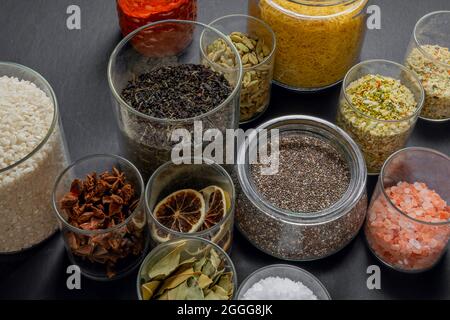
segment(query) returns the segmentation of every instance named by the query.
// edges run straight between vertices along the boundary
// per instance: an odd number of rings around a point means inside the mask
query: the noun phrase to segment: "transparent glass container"
[[[360,63],[352,68],[345,77],[341,93],[337,117],[337,123],[342,128],[355,140],[363,152],[366,161],[369,174],[374,175],[378,174],[387,158],[394,153],[405,146],[410,135],[414,128],[423,105],[424,99],[424,90],[419,80],[415,74],[405,67],[397,63],[385,60],[369,60]],[[346,88],[353,82],[367,75],[379,75],[392,78],[398,80],[412,92],[417,103],[416,110],[412,115],[399,120],[382,120],[375,118],[360,111],[353,105],[347,93]]]
[[[425,183],[429,189],[433,190],[448,204],[450,200],[450,157],[430,149],[414,147],[401,150],[392,155],[386,162],[381,172],[371,201],[365,226],[365,234],[370,249],[381,262],[396,270],[404,272],[419,272],[428,270],[436,264],[447,250],[450,233],[450,221],[425,221],[413,217],[396,206],[387,193],[386,189],[395,186],[400,182],[415,183]]]
[[[236,270],[232,261],[228,254],[221,248],[208,240],[196,237],[183,237],[185,238],[175,239],[165,243],[161,244],[152,250],[146,257],[141,265],[137,278],[137,295],[139,300],[143,300],[141,290],[141,286],[146,283],[148,278],[147,275],[148,271],[159,261],[175,249],[181,245],[185,246],[181,256],[182,259],[189,257],[190,258],[194,257],[200,259],[206,255],[211,249],[214,249],[221,259],[224,272],[230,272],[233,274],[232,279],[234,290],[233,298],[235,294],[238,284]]]
[[[22,65],[0,61],[0,77],[7,76],[31,82],[44,92],[51,100],[53,108],[53,116],[46,135],[42,137],[40,143],[34,146],[31,152],[11,165],[4,167],[0,167],[0,254],[16,253],[35,246],[54,234],[57,228],[57,222],[52,213],[51,192],[54,181],[59,173],[67,166],[67,159],[65,141],[61,127],[57,100],[54,92],[49,83],[37,72]],[[24,120],[18,115],[10,115],[14,125]],[[14,131],[10,139],[17,139]],[[0,123],[9,120],[1,118]]]
[[[127,156],[140,170],[145,180],[161,165],[170,160],[171,148],[178,143],[178,139],[172,141],[172,132],[176,129],[185,129],[193,135],[195,123],[199,124],[197,131],[202,133],[211,128],[217,129],[224,133],[226,129],[234,129],[238,127],[239,119],[239,94],[242,76],[242,69],[239,54],[228,38],[220,32],[211,27],[197,22],[174,20],[160,21],[140,28],[131,33],[118,44],[111,56],[108,68],[108,79],[113,98],[113,104],[120,131],[121,146]],[[167,65],[194,64],[202,64],[212,68],[217,66],[208,59],[205,54],[206,47],[218,38],[223,39],[232,49],[234,56],[239,62],[239,68],[220,71],[229,81],[233,88],[232,92],[225,101],[208,112],[196,117],[185,119],[166,119],[156,118],[137,111],[122,98],[121,92],[131,80],[143,73],[152,71],[156,68]],[[197,142],[192,139],[193,144]]]
[[[207,160],[204,164],[175,164],[172,162],[168,162],[159,168],[151,177],[147,185],[145,195],[145,202],[147,213],[149,217],[149,224],[151,232],[152,245],[155,246],[173,239],[183,237],[187,235],[203,238],[209,240],[218,245],[229,254],[232,248],[235,204],[235,190],[233,182],[229,174],[222,167],[215,163]],[[226,214],[221,221],[209,229],[188,234],[175,231],[165,226],[158,221],[154,215],[154,209],[159,202],[166,197],[174,192],[184,189],[192,189],[199,191],[210,186],[218,186],[226,193],[229,203],[229,207]]]
[[[350,182],[347,190],[339,201],[324,210],[310,213],[306,212],[293,212],[281,209],[268,202],[258,191],[251,175],[249,161],[249,151],[253,153],[249,147],[254,146],[256,137],[251,138],[248,144],[243,144],[238,152],[237,179],[240,183],[236,187],[237,191],[236,224],[241,233],[257,248],[268,254],[281,259],[295,261],[317,260],[334,254],[346,246],[358,233],[366,216],[367,206],[367,195],[366,190],[367,172],[363,156],[356,144],[342,129],[322,119],[305,116],[286,116],[268,121],[256,129],[278,129],[280,136],[290,134],[298,134],[316,137],[330,144],[340,152],[348,163],[350,174]]]
[[[266,23],[259,19],[246,15],[236,14],[222,17],[217,19],[210,23],[211,26],[225,34],[229,35],[234,32],[239,32],[254,39],[258,39],[264,43],[267,47],[267,55],[262,62],[259,59],[256,65],[249,61],[249,53],[241,55],[244,73],[241,90],[240,105],[240,123],[246,123],[254,120],[264,113],[270,102],[273,73],[275,59],[276,39],[274,32]],[[262,47],[256,47],[257,52],[262,51]]]
[[[137,29],[152,22],[171,19],[186,20],[191,20],[195,21],[197,17],[197,0],[171,0],[167,1],[153,0],[116,0],[119,23],[123,35],[125,36]]]
[[[324,285],[312,274],[300,268],[291,265],[281,264],[277,264],[264,267],[257,270],[250,275],[242,282],[236,295],[237,300],[244,300],[245,295],[249,289],[261,280],[271,277],[278,277],[284,279],[289,279],[295,282],[300,282],[310,289],[317,298],[317,300],[331,300],[331,297]]]
[[[404,64],[410,69],[416,72],[421,81],[425,91],[425,101],[421,116],[423,119],[436,122],[450,121],[450,23],[450,11],[436,11],[428,14],[421,18],[416,25],[406,55]]]
[[[143,259],[149,244],[149,235],[144,205],[144,185],[142,177],[136,167],[129,161],[119,156],[102,154],[84,157],[78,160],[63,171],[55,183],[53,194],[53,209],[58,220],[60,228],[71,263],[78,266],[81,270],[82,274],[91,279],[102,281],[119,279],[135,269]],[[125,174],[126,181],[132,185],[140,202],[133,212],[121,223],[108,229],[86,230],[74,226],[68,222],[68,215],[60,206],[61,199],[69,192],[74,179],[85,180],[87,176],[94,172],[98,174],[111,171],[114,167]]]
[[[277,84],[292,90],[303,91],[315,91],[330,87],[342,81],[347,71],[358,61],[365,35],[367,14],[365,10],[368,0],[259,0],[259,8],[255,8],[255,0],[251,0],[249,10],[253,13],[259,12],[261,19],[267,23],[275,32],[277,39],[277,45],[274,78]]]

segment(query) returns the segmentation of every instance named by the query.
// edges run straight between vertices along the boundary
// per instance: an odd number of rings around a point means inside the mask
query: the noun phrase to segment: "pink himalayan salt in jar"
[[[450,194],[450,188],[448,183],[450,176],[450,161],[449,157],[431,150],[420,148],[407,148],[396,153],[386,162],[382,170],[368,213],[365,229],[366,238],[373,253],[385,264],[397,270],[407,272],[417,272],[424,271],[433,267],[445,253],[450,236],[450,208],[447,204]],[[426,163],[434,163],[427,167]]]

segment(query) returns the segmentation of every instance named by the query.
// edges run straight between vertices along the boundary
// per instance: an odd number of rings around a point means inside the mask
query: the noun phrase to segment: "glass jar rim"
[[[261,66],[267,64],[267,62],[271,60],[275,54],[276,49],[277,45],[277,39],[275,33],[271,27],[264,21],[258,18],[249,15],[241,14],[233,14],[229,15],[223,16],[212,21],[209,26],[215,27],[213,25],[224,20],[234,18],[242,18],[255,21],[262,26],[268,31],[271,36],[273,45],[272,46],[270,54],[261,62],[256,65],[249,67],[243,67],[243,72],[247,72],[256,69]],[[235,67],[233,68],[225,68],[228,70],[235,70],[239,67]]]
[[[398,63],[389,60],[379,59],[373,59],[371,60],[366,60],[359,63],[352,67],[347,73],[343,81],[342,88],[343,95],[347,104],[351,107],[352,111],[356,113],[365,118],[378,122],[391,124],[396,123],[404,122],[419,116],[425,102],[425,92],[422,84],[416,73],[412,71],[404,66]],[[371,63],[381,63],[390,64],[393,66],[397,67],[413,78],[418,86],[420,90],[420,101],[415,102],[417,103],[415,112],[409,116],[398,120],[385,120],[376,118],[366,114],[355,107],[351,101],[347,93],[347,89],[349,85],[349,78],[351,74],[355,69],[359,67]]]
[[[244,286],[251,280],[259,274],[264,271],[277,268],[290,269],[300,273],[314,281],[323,291],[323,292],[328,298],[328,300],[331,300],[331,296],[323,283],[315,276],[311,273],[299,267],[293,265],[285,264],[271,264],[273,265],[268,265],[264,267],[260,268],[253,272],[243,280],[236,294],[236,299],[238,299]],[[311,291],[313,289],[309,288]],[[312,292],[315,294],[317,292]]]
[[[128,160],[120,156],[111,154],[93,154],[81,158],[75,161],[62,171],[56,180],[55,183],[52,194],[52,205],[57,217],[59,221],[63,223],[65,227],[76,233],[86,235],[99,235],[113,232],[122,228],[127,225],[134,218],[135,214],[142,205],[144,198],[144,192],[145,188],[142,176],[136,166]],[[110,228],[97,230],[85,230],[74,226],[67,221],[60,212],[58,204],[58,200],[56,197],[56,191],[64,176],[73,168],[82,163],[97,158],[108,158],[120,161],[124,163],[132,169],[136,174],[141,191],[141,193],[138,205],[132,213],[121,223]]]
[[[384,182],[384,177],[386,173],[385,171],[392,161],[398,156],[406,152],[411,151],[421,151],[425,153],[433,154],[440,157],[445,159],[450,162],[450,157],[442,153],[435,150],[429,148],[419,147],[407,147],[409,148],[404,148],[396,152],[389,157],[384,164],[382,168],[379,176],[380,186],[381,191],[384,196],[388,201],[388,202],[397,212],[411,220],[421,224],[435,226],[450,225],[450,220],[441,222],[429,222],[414,218],[410,216],[406,213],[401,210],[394,204],[390,198],[386,193],[386,190]]]
[[[328,130],[329,134],[342,139],[347,143],[352,154],[348,153],[355,166],[355,174],[352,174],[347,190],[337,202],[331,206],[323,210],[311,213],[303,212],[294,212],[277,207],[269,203],[256,189],[246,171],[248,164],[246,160],[247,148],[253,143],[249,142],[247,146],[244,142],[239,148],[237,164],[238,175],[238,179],[242,189],[245,194],[255,207],[266,214],[290,223],[302,225],[307,224],[312,224],[316,225],[328,223],[338,219],[347,212],[350,208],[354,207],[363,196],[365,191],[367,179],[367,169],[363,155],[356,143],[346,132],[337,126],[325,120],[319,118],[308,116],[292,115],[276,118],[268,121],[259,126],[256,130],[275,128],[280,128],[276,126],[291,121],[299,121],[299,123],[292,122],[292,124],[322,130]],[[341,143],[343,152],[346,150]]]
[[[442,62],[434,57],[423,49],[422,46],[425,45],[421,43],[418,38],[418,30],[421,25],[427,18],[440,14],[446,14],[450,17],[450,11],[442,10],[441,11],[437,11],[431,12],[420,18],[417,22],[414,28],[413,35],[414,41],[418,50],[420,51],[420,53],[428,59],[436,64],[441,66],[447,69],[450,69],[450,65]]]
[[[232,179],[228,172],[221,166],[215,162],[210,159],[201,159],[203,161],[208,162],[204,164],[211,166],[216,170],[222,174],[230,183],[232,190],[232,194],[230,195],[231,201],[230,207],[226,215],[221,219],[219,223],[208,229],[188,234],[181,232],[173,230],[165,226],[158,221],[150,207],[147,197],[150,193],[151,186],[158,175],[170,166],[175,165],[172,161],[169,161],[160,166],[152,175],[149,180],[145,189],[145,194],[144,201],[147,214],[151,216],[153,221],[162,229],[169,234],[173,234],[179,237],[189,236],[196,237],[201,237],[208,234],[212,233],[223,226],[227,222],[232,218],[232,214],[235,208],[236,202],[236,193],[234,184]],[[201,158],[194,157],[190,157],[187,159],[198,160]]]
[[[230,256],[218,245],[214,243],[209,240],[195,236],[183,236],[183,237],[170,240],[157,246],[146,255],[140,266],[138,271],[136,284],[138,300],[142,300],[141,287],[141,275],[145,266],[147,266],[150,259],[163,250],[178,242],[187,241],[197,241],[202,242],[206,246],[210,246],[218,251],[222,254],[226,261],[228,266],[231,270],[233,274],[233,282],[234,288],[232,300],[236,297],[236,293],[238,288],[238,281],[236,269],[234,264]]]
[[[350,13],[358,8],[363,4],[362,9],[368,2],[368,0],[322,0],[318,1],[306,0],[286,0],[295,4],[313,7],[322,8],[331,7],[340,5],[344,5],[349,6],[346,10],[332,14],[326,15],[317,15],[319,16],[308,15],[292,11],[277,3],[273,0],[265,0],[269,5],[286,14],[294,17],[315,20],[319,20],[328,19],[341,16]],[[356,4],[353,6],[349,5]]]
[[[200,22],[195,21],[170,19],[150,23],[135,30],[122,39],[117,45],[110,56],[107,69],[107,75],[109,87],[114,97],[119,103],[121,106],[125,106],[132,113],[140,117],[154,122],[180,124],[200,120],[218,112],[220,110],[225,106],[229,104],[239,92],[242,82],[243,70],[240,56],[237,50],[226,36],[218,30]],[[154,117],[143,113],[135,109],[124,100],[117,90],[112,78],[113,70],[113,64],[124,46],[131,41],[132,38],[145,29],[160,25],[167,24],[182,24],[199,26],[214,32],[224,39],[234,52],[239,62],[238,70],[239,70],[238,80],[233,90],[223,102],[211,110],[203,114],[194,117],[182,119],[171,119]],[[203,48],[200,44],[201,53],[205,56]]]
[[[53,117],[51,123],[45,136],[40,143],[35,146],[27,155],[20,159],[16,161],[12,164],[2,168],[0,168],[0,174],[7,172],[15,168],[26,161],[32,157],[44,147],[50,138],[54,131],[56,127],[58,120],[59,115],[57,98],[55,93],[53,89],[49,83],[41,74],[34,70],[30,68],[20,64],[10,62],[6,62],[0,61],[0,67],[4,66],[14,68],[18,70],[22,71],[37,78],[45,87],[49,91],[50,95],[48,98],[51,100],[53,107]],[[30,81],[31,83],[35,84],[34,82]]]

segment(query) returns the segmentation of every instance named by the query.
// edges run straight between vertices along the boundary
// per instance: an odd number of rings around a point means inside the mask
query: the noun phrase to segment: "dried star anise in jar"
[[[111,278],[115,276],[115,266],[119,260],[124,259],[131,255],[138,256],[144,249],[142,230],[131,223],[122,226],[118,228],[115,227],[124,223],[137,207],[139,203],[139,199],[133,187],[126,179],[125,174],[114,167],[110,172],[105,172],[99,175],[95,173],[90,174],[83,180],[76,179],[72,182],[70,190],[60,201],[60,206],[66,215],[69,223],[76,228],[87,231],[95,231],[115,228],[111,232],[86,234],[69,231],[65,234],[68,243],[74,255],[91,262],[106,265],[107,276]]]

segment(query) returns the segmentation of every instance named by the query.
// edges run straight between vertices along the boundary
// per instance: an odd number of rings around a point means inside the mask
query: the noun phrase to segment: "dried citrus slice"
[[[206,212],[205,207],[205,202],[202,195],[197,191],[190,189],[183,189],[175,192],[160,201],[154,210],[154,217],[163,225],[175,231],[186,233],[192,233],[198,231],[205,221]]]
[[[224,190],[217,186],[210,186],[200,191],[203,196],[206,206],[206,216],[203,224],[200,230],[205,230],[210,228],[220,222],[227,213],[229,206],[230,200],[227,200],[227,196]]]
[[[162,229],[163,228],[157,227],[155,223],[153,223],[151,229],[152,239],[159,243],[163,243],[168,241],[171,240],[171,235],[167,232]]]

